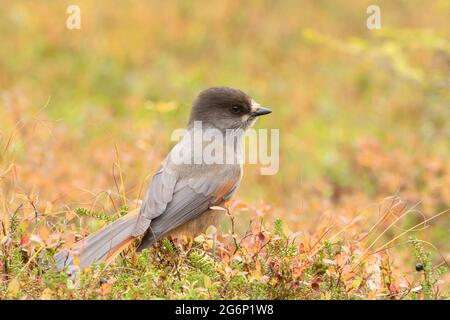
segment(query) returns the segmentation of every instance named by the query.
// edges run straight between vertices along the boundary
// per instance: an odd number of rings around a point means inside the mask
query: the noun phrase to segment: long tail
[[[74,244],[73,248],[70,252],[66,250],[55,255],[55,259],[58,270],[63,270],[66,266],[76,265],[83,269],[94,263],[103,261],[109,263],[136,239],[132,234],[138,220],[139,208],[123,217],[106,226],[97,232]]]

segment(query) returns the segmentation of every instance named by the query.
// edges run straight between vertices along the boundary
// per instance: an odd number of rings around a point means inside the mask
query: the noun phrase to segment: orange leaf
[[[49,232],[47,228],[44,226],[42,226],[39,230],[39,235],[43,241],[46,241],[47,240],[49,236]]]

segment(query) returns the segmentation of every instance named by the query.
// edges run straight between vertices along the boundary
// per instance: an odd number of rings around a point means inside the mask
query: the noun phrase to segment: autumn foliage
[[[0,299],[447,299],[449,295],[450,213],[450,98],[449,91],[450,58],[448,2],[439,0],[418,4],[413,1],[382,2],[382,29],[368,30],[365,23],[368,1],[311,1],[307,2],[221,1],[200,2],[130,1],[111,6],[109,1],[78,0],[82,14],[82,29],[69,31],[65,26],[67,2],[61,1],[47,3],[2,0],[0,15],[0,284]],[[55,271],[53,254],[139,206],[150,178],[175,142],[170,140],[172,130],[186,126],[190,104],[200,90],[212,85],[228,85],[241,88],[275,112],[257,123],[258,128],[280,128],[280,171],[274,176],[260,176],[257,165],[246,165],[243,181],[233,201],[224,208],[224,223],[192,239],[166,239],[139,255],[131,247],[109,266],[95,265],[79,274],[73,270]]]

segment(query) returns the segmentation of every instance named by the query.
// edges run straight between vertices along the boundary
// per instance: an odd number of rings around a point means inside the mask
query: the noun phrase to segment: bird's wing
[[[136,236],[142,235],[148,228],[152,219],[156,218],[164,212],[168,204],[172,199],[177,181],[177,177],[171,173],[162,166],[153,177],[150,185],[148,188],[143,200],[138,219],[133,235]]]
[[[196,217],[207,210],[212,206],[229,199],[236,189],[240,181],[240,172],[235,170],[223,170],[215,175],[207,174],[198,177],[184,178],[178,179],[162,168],[154,177],[145,197],[143,203],[135,230],[133,235],[138,236],[143,234],[151,226],[151,230],[157,238]]]

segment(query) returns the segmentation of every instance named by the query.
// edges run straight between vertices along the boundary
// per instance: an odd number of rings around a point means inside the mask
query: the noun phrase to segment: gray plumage
[[[230,129],[242,131],[238,138],[242,138],[243,131],[253,124],[257,116],[270,113],[270,110],[260,107],[243,92],[239,90],[226,87],[214,87],[201,92],[194,103],[189,121],[186,135],[172,150],[164,161],[158,172],[154,175],[145,195],[140,210],[132,212],[84,239],[76,243],[70,252],[66,250],[59,253],[54,257],[60,270],[75,263],[77,256],[81,270],[95,262],[104,261],[109,262],[136,238],[143,237],[137,251],[139,251],[150,246],[156,241],[174,231],[186,232],[193,234],[201,232],[210,223],[218,223],[213,219],[216,213],[210,208],[221,204],[232,196],[238,187],[242,174],[241,164],[211,164],[199,163],[185,164],[175,163],[170,156],[181,148],[187,149],[192,160],[196,156],[188,143],[187,134],[192,134],[195,130],[194,121],[200,121],[207,127],[217,129],[223,132]],[[232,149],[235,154],[241,150]]]
[[[96,262],[104,261],[110,252],[121,243],[129,239],[131,232],[135,229],[138,215],[136,213],[125,216],[117,220],[93,234],[90,235],[75,245],[73,251],[63,251],[55,255],[55,260],[58,270],[62,270],[66,266],[73,265],[75,255],[79,261],[79,267],[82,269]]]
[[[152,197],[145,198],[142,206],[138,223],[136,229],[141,233],[143,229],[148,230],[145,235],[138,249],[138,251],[148,247],[158,240],[166,234],[185,223],[197,217],[206,211],[212,206],[230,197],[231,193],[235,191],[240,181],[241,175],[241,170],[240,166],[220,166],[224,168],[213,170],[218,174],[212,175],[194,176],[207,171],[199,165],[197,168],[198,172],[191,172],[190,176],[179,178],[173,189],[174,189],[173,195],[171,201],[162,205],[166,206],[164,213],[156,216],[151,209],[154,201]],[[220,188],[224,181],[232,181],[232,187],[223,195],[218,199],[213,193]],[[163,179],[153,180],[152,185],[156,183],[164,183]],[[157,189],[164,189],[164,186],[158,186]],[[145,228],[148,224],[150,226]]]

